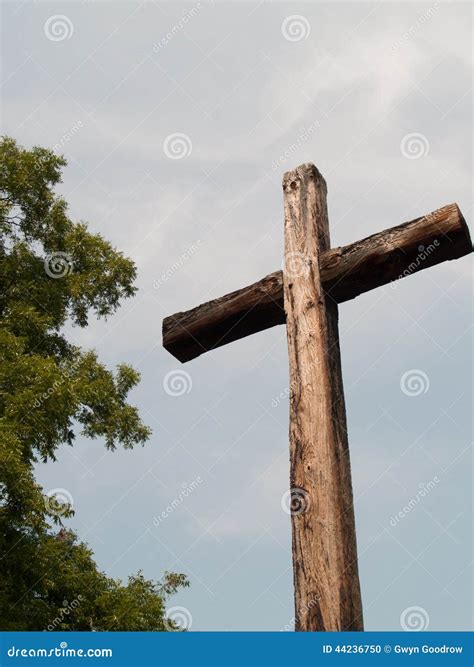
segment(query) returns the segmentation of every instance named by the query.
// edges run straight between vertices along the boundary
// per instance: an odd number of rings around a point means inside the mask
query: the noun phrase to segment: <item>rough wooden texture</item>
[[[292,491],[292,536],[296,631],[346,631],[363,629],[362,610],[358,572],[355,526],[348,444],[338,333],[338,304],[324,293],[319,264],[321,254],[330,248],[325,181],[313,164],[305,164],[285,174],[283,181],[285,208],[285,265],[283,277],[290,374],[290,484]]]
[[[472,252],[472,244],[466,223],[457,205],[451,204],[422,217],[376,234],[346,246],[328,249],[321,254],[320,261],[322,281],[326,294],[339,304],[372,289],[447,260],[456,259]],[[282,272],[278,271],[249,286],[185,312],[177,313],[163,320],[163,346],[183,363],[207,351],[254,333],[285,322]]]
[[[269,275],[258,282],[243,289],[206,303],[186,312],[177,313],[163,320],[163,346],[180,361],[186,362],[207,351],[278,324],[284,323],[285,319],[283,305],[282,275],[280,271]]]

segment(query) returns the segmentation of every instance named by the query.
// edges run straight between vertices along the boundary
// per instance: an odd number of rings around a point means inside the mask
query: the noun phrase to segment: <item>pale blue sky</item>
[[[282,172],[308,160],[315,163],[326,178],[333,245],[344,244],[456,201],[470,224],[472,171],[470,149],[471,27],[469,3],[239,3],[79,2],[3,3],[3,129],[25,145],[60,146],[69,162],[61,188],[75,220],[85,219],[137,263],[139,293],[107,322],[93,322],[86,331],[70,328],[70,336],[83,346],[96,348],[107,365],[128,361],[142,373],[142,381],[132,396],[154,434],[144,449],[107,453],[101,443],[78,439],[74,448],[63,447],[56,463],[37,467],[44,489],[65,488],[73,496],[76,514],[70,525],[93,547],[99,565],[112,576],[124,577],[140,568],[156,579],[166,568],[187,573],[192,585],[172,602],[190,611],[193,630],[279,630],[291,623],[293,615],[289,516],[282,511],[281,498],[288,487],[287,353],[284,327],[275,328],[202,356],[183,367],[160,346],[162,318],[243,286],[281,267],[283,249]],[[471,257],[466,257],[423,272],[340,306],[340,330],[366,629],[400,629],[400,616],[410,607],[421,607],[430,630],[468,629],[471,625],[472,554],[471,375]],[[181,367],[193,379],[189,393],[171,397],[162,388],[165,375]],[[400,389],[401,377],[412,369],[426,374],[425,393],[410,397]],[[174,133],[185,134],[182,159],[170,159],[163,147]],[[153,522],[197,477],[203,481],[163,520]],[[418,500],[400,521],[390,521],[414,498]],[[417,134],[410,149],[406,135]],[[420,501],[420,489],[432,487]]]

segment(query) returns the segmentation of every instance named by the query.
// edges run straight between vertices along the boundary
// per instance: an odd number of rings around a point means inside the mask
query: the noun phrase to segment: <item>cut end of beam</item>
[[[317,182],[322,184],[327,192],[327,185],[325,179],[313,163],[303,163],[295,169],[284,173],[282,181],[284,191],[287,187],[294,188],[296,187],[298,181],[305,181],[313,177]]]
[[[467,251],[463,254],[468,254],[474,251],[474,246],[471,239],[469,228],[465,219],[457,203],[453,203],[451,206],[455,209],[455,214],[458,219],[463,232],[462,236],[464,244],[464,249]]]

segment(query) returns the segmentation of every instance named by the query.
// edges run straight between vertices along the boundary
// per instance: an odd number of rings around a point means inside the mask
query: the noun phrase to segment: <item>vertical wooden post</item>
[[[314,165],[305,164],[284,175],[283,182],[285,210],[285,265],[283,276],[289,357],[290,384],[290,469],[293,561],[296,631],[346,631],[363,629],[351,477],[339,345],[337,304],[324,294],[321,284],[319,256],[330,247],[325,181]]]

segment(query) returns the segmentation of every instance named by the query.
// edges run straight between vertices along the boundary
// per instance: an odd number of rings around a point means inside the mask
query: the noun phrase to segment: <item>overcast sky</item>
[[[154,432],[145,448],[107,453],[100,441],[77,440],[74,449],[64,446],[56,462],[37,468],[44,490],[64,489],[73,497],[76,514],[70,525],[93,547],[98,564],[110,575],[123,578],[141,568],[152,579],[171,569],[188,574],[192,586],[173,600],[194,630],[279,630],[291,627],[293,612],[290,519],[280,504],[288,485],[288,369],[285,328],[277,327],[207,354],[183,366],[161,347],[162,318],[244,286],[281,267],[283,251],[282,173],[312,160],[327,179],[332,245],[345,244],[456,201],[471,221],[471,9],[469,3],[411,3],[77,2],[3,3],[3,131],[28,147],[38,143],[64,153],[68,162],[60,192],[67,198],[73,220],[85,220],[137,263],[139,293],[106,322],[93,322],[87,330],[69,329],[73,341],[96,349],[110,367],[125,360],[139,370],[143,379],[131,397]],[[361,581],[366,630],[395,630],[408,625],[433,630],[471,628],[472,553],[471,380],[471,258],[465,256],[366,294],[340,307],[341,346],[353,477]]]

